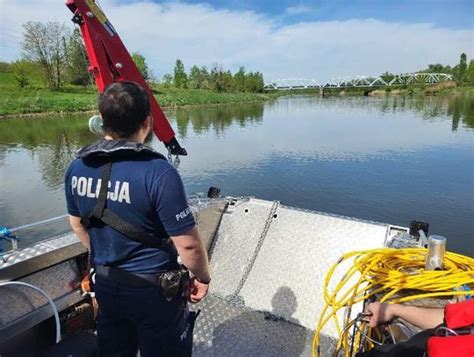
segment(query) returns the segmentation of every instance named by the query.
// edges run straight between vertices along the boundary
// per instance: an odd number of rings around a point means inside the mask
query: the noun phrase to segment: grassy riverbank
[[[28,114],[45,113],[69,113],[96,110],[97,98],[97,90],[95,86],[79,86],[67,85],[60,91],[51,91],[40,82],[33,82],[25,88],[20,88],[11,73],[0,73],[0,117]],[[259,102],[285,95],[306,94],[319,95],[319,89],[310,89],[294,91],[276,91],[265,93],[224,92],[220,93],[208,90],[199,90],[181,89],[154,87],[153,92],[160,105],[165,108],[172,108],[186,106]],[[447,86],[442,84],[426,87],[394,88],[389,91],[382,88],[371,91],[370,96],[408,96],[419,97],[428,95],[445,96],[465,95],[474,97],[474,86],[463,87]],[[362,96],[367,94],[364,89],[358,88],[348,89],[325,89],[325,95],[332,96]]]
[[[33,113],[62,112],[69,112],[90,111],[96,109],[97,95],[97,91],[95,86],[90,86],[86,87],[69,85],[64,87],[61,91],[51,91],[43,85],[34,83],[24,88],[20,89],[11,73],[0,73],[0,116]],[[246,93],[237,92],[235,93],[221,93],[205,90],[161,89],[160,88],[153,89],[156,98],[162,107],[177,107],[191,105],[204,105],[238,103],[255,102],[268,100],[278,95],[276,94]]]

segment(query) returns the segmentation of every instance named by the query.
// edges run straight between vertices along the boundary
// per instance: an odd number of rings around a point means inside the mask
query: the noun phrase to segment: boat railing
[[[60,221],[69,216],[67,215],[61,215],[54,217],[50,218],[36,222],[16,227],[12,228],[8,228],[7,226],[0,226],[0,256],[4,253],[5,249],[3,247],[2,241],[5,241],[11,244],[11,250],[18,250],[18,243],[20,239],[17,234],[19,232],[23,230],[34,228],[53,223]]]

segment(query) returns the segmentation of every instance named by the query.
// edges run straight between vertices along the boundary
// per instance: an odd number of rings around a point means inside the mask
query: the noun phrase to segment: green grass
[[[229,93],[219,93],[207,90],[175,89],[168,89],[166,90],[154,90],[155,96],[160,105],[164,107],[176,107],[192,105],[201,105],[222,104],[237,103],[263,101],[271,98],[271,96],[265,94],[255,93],[245,93],[241,92]]]
[[[67,85],[60,91],[50,91],[42,82],[35,81],[25,88],[20,88],[11,73],[0,73],[0,116],[19,114],[34,113],[64,112],[69,113],[74,112],[95,110],[97,103],[97,90],[94,85],[86,87]],[[218,93],[206,90],[165,89],[155,88],[154,92],[156,98],[162,107],[178,107],[192,105],[203,105],[237,103],[253,102],[271,99],[274,95],[254,93]]]
[[[55,92],[51,91],[43,85],[35,83],[24,88],[20,88],[17,84],[12,74],[8,73],[0,73],[0,115],[27,113],[56,112],[70,112],[91,110],[95,108],[97,99],[97,91],[93,88],[66,86],[63,90]]]

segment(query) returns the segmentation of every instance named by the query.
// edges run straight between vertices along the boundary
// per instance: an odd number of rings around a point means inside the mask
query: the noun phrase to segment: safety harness
[[[166,158],[152,149],[142,144],[123,141],[107,140],[101,140],[78,151],[77,157],[86,161],[91,160],[95,161],[100,160],[105,162],[102,168],[102,177],[100,189],[96,205],[90,213],[81,217],[81,224],[87,229],[100,226],[104,224],[135,241],[139,242],[148,247],[161,249],[170,244],[170,237],[165,237],[160,240],[154,236],[134,226],[107,208],[108,183],[110,179],[111,170],[113,162],[136,156],[157,158],[166,160]]]

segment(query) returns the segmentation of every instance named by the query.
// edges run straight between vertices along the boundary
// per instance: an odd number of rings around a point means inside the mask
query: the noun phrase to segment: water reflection
[[[29,153],[32,162],[38,166],[38,170],[41,175],[43,183],[50,188],[54,188],[63,187],[63,179],[65,171],[74,156],[75,151],[80,147],[94,139],[94,137],[89,131],[87,126],[86,115],[73,115],[62,117],[7,120],[0,123],[0,155],[6,155],[10,151],[14,150],[16,152],[20,151]],[[0,166],[4,164],[5,160],[0,160]]]
[[[452,123],[452,131],[456,131],[459,127],[459,123],[462,122],[464,126],[473,129],[474,127],[474,97],[454,96],[449,97],[434,97],[420,98],[413,100],[408,99],[404,97],[394,98],[392,104],[392,111],[394,112],[401,109],[417,111],[422,114],[423,118],[428,119],[441,118],[445,115],[451,117]],[[391,99],[386,99],[386,107],[389,107]]]
[[[268,108],[279,111],[294,112],[300,109],[307,110],[309,105],[313,108],[326,109],[340,108],[344,109],[369,110],[377,112],[381,114],[400,113],[405,111],[418,113],[423,118],[427,120],[437,119],[440,120],[445,120],[447,116],[451,118],[453,123],[453,130],[456,130],[460,121],[465,127],[474,129],[474,97],[459,96],[443,97],[419,97],[413,98],[401,96],[390,96],[375,98],[347,97],[330,97],[322,100],[316,99],[310,95],[305,98],[308,100],[301,100],[301,96],[294,96],[300,99],[297,102],[293,101],[276,101],[272,104],[268,104]]]
[[[58,140],[57,140],[52,144],[48,146],[40,146],[35,152],[37,162],[45,184],[52,188],[61,187],[63,186],[63,180],[65,171],[69,165],[74,155],[76,146],[73,147],[71,143],[68,139],[67,134],[63,133]]]
[[[448,98],[434,97],[414,99],[399,97],[365,98],[321,98],[313,96],[289,96],[265,103],[181,109],[167,113],[181,143],[190,154],[182,160],[180,168],[188,192],[205,192],[210,185],[220,186],[227,195],[252,195],[267,199],[276,199],[295,206],[405,225],[413,218],[432,222],[436,232],[458,240],[453,247],[459,251],[474,252],[473,232],[474,198],[472,187],[474,180],[473,141],[474,117],[474,98],[454,97]],[[64,213],[63,182],[64,173],[76,150],[97,138],[88,131],[86,114],[29,119],[12,119],[0,121],[0,225],[18,226]],[[151,145],[161,152],[165,151],[162,144],[153,138]]]
[[[193,134],[212,131],[216,134],[223,133],[228,128],[237,123],[241,128],[252,123],[259,123],[263,120],[264,107],[264,103],[253,103],[245,105],[229,105],[206,108],[203,107],[191,109],[178,109],[174,115],[179,136],[185,139],[188,134],[188,129],[191,123]]]
[[[62,116],[56,115],[49,117],[23,118],[0,120],[0,144],[10,146],[21,146],[24,148],[32,150],[41,145],[53,145],[62,142],[68,145],[73,146],[84,145],[94,138],[93,134],[89,132],[87,121],[89,115],[85,114],[71,114]]]
[[[463,124],[470,128],[474,128],[474,98],[455,97],[450,100],[447,112],[448,115],[452,116],[452,130],[455,132],[458,128],[460,120],[462,120]]]
[[[265,103],[256,103],[240,105],[227,105],[211,107],[200,107],[189,109],[181,109],[167,112],[168,116],[175,124],[178,136],[185,139],[189,136],[188,131],[191,127],[193,135],[211,131],[217,134],[223,133],[229,128],[236,124],[240,127],[261,123],[264,116],[264,110],[289,115],[288,120],[300,111],[307,111],[312,109],[327,110],[341,110],[346,111],[350,109],[375,111],[381,113],[399,113],[405,111],[420,113],[422,118],[444,120],[449,116],[452,120],[452,130],[457,131],[460,121],[465,127],[474,129],[474,97],[455,96],[451,97],[441,97],[411,98],[394,96],[381,98],[363,98],[357,97],[339,98],[335,97],[321,100],[313,96],[294,96],[295,100],[289,95],[283,99]],[[22,119],[0,120],[0,144],[8,145],[0,150],[0,163],[4,156],[4,151],[14,146],[20,145],[25,148],[32,150],[41,145],[67,146],[72,149],[86,144],[95,138],[89,131],[87,125],[88,114],[70,114],[61,116],[42,117]]]

